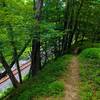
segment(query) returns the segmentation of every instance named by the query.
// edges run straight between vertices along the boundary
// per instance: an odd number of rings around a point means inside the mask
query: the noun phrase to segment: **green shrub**
[[[100,48],[89,48],[84,50],[83,50],[81,54],[79,55],[84,58],[96,59],[100,59]]]
[[[100,88],[99,90],[100,84],[100,48],[89,48],[87,49],[86,49],[83,51],[82,52],[79,56],[80,64],[80,71],[81,87],[80,91],[81,99],[84,100],[99,100],[100,98],[100,96],[97,94],[100,93]]]

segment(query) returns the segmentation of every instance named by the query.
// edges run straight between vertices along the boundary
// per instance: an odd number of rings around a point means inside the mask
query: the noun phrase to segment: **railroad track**
[[[26,63],[21,65],[20,68],[21,71],[25,69],[31,65],[31,62],[30,61]],[[9,79],[9,76],[8,75],[6,76],[1,79],[0,80],[0,84],[2,84]],[[14,69],[13,72],[14,75],[18,74],[18,73],[17,69]]]

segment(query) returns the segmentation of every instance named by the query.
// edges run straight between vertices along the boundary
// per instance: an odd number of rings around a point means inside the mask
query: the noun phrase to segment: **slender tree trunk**
[[[0,60],[7,73],[8,74],[11,81],[14,87],[17,88],[19,84],[12,72],[9,66],[6,61],[4,56],[3,55],[1,51],[0,53]]]
[[[45,45],[44,49],[45,55],[45,60],[43,66],[44,67],[48,60],[48,56],[47,49],[47,44],[45,40]]]
[[[31,39],[29,39],[25,44],[21,51],[19,53],[17,57],[15,57],[17,58],[13,60],[10,65],[10,68],[12,68],[12,67],[15,63],[18,58],[19,60],[19,58],[23,53],[31,41]]]
[[[66,34],[63,36],[62,43],[62,55],[66,53],[67,51],[68,39],[68,34]]]
[[[57,59],[58,55],[57,45],[57,41],[54,41],[54,51],[55,59]]]
[[[19,61],[17,58],[16,63],[16,64],[18,72],[20,83],[22,83],[22,77],[20,68]],[[14,58],[15,60],[17,56],[18,57],[17,51],[18,50],[14,49]]]
[[[8,33],[10,36],[9,35],[10,41],[10,43],[12,47],[13,51],[13,58],[16,59],[16,65],[18,72],[20,83],[22,83],[22,79],[21,72],[19,64],[18,55],[16,46],[15,42],[17,41],[14,41],[14,37],[12,33],[14,33],[12,28],[11,24],[8,24],[9,28],[8,29]]]
[[[72,0],[67,0],[66,4],[67,2],[66,6],[65,11],[65,21],[64,23],[65,35],[63,36],[62,49],[63,52],[61,53],[64,54],[67,52],[68,44],[69,41],[68,40],[69,38],[68,37],[70,32],[69,31],[70,28],[72,24],[72,18],[73,14],[72,10],[73,10],[72,4]]]
[[[59,37],[58,42],[58,48],[59,46],[58,53],[60,57],[61,55],[61,37]]]
[[[77,44],[79,36],[79,32],[78,31],[75,35],[75,44]]]

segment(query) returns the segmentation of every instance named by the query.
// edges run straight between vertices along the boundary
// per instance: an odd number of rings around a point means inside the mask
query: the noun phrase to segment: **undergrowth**
[[[100,100],[100,48],[87,48],[89,49],[85,49],[79,56],[80,62],[80,76],[81,78],[80,77],[81,81],[81,91],[80,89],[81,100]]]
[[[7,100],[32,100],[32,98],[45,97],[54,96],[52,97],[60,96],[60,97],[64,95],[64,83],[61,81],[59,79],[67,69],[68,67],[68,63],[69,65],[71,57],[70,55],[66,55],[66,56],[61,57],[56,60],[57,61],[52,61],[46,65],[44,69],[37,74],[33,79],[28,80],[25,82],[17,89],[13,91],[12,92],[10,96]]]

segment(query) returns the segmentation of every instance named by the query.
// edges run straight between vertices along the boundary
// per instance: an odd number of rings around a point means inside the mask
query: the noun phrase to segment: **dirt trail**
[[[79,63],[77,57],[78,56],[73,56],[72,59],[71,63],[70,63],[68,71],[65,73],[64,74],[61,78],[60,81],[63,81],[65,84],[65,96],[63,97],[58,97],[60,96],[53,98],[55,97],[46,97],[48,98],[45,97],[42,99],[43,98],[39,99],[35,99],[38,100],[80,100],[79,93],[78,95],[79,91],[80,78],[79,75]],[[33,100],[35,100],[34,98]]]
[[[79,92],[79,84],[80,80],[79,75],[79,64],[76,56],[75,55],[72,59],[71,64],[70,63],[69,68],[66,83],[65,81],[65,86],[66,90],[65,91],[65,95],[64,100],[80,100],[78,92]]]

